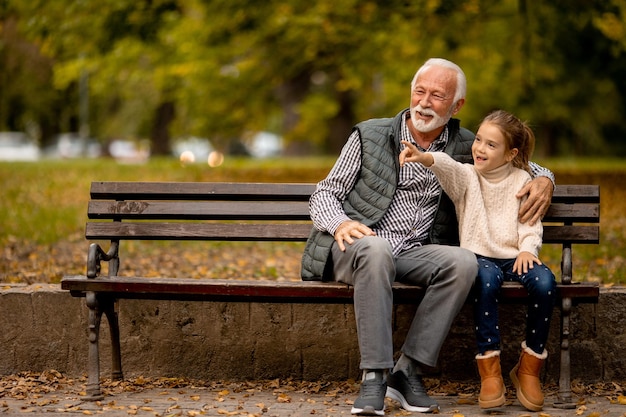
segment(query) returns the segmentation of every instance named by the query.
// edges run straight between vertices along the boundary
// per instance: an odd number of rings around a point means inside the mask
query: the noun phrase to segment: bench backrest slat
[[[309,235],[311,228],[311,224],[265,223],[160,223],[110,222],[91,222],[86,225],[86,238],[92,240],[110,239],[131,240],[144,240],[148,239],[165,240],[209,240],[218,241],[222,240],[281,241],[305,241]],[[544,226],[544,243],[561,243],[566,242],[579,244],[599,242],[599,226]]]
[[[272,200],[279,201],[307,201],[315,188],[315,184],[281,183],[231,183],[191,182],[178,183],[170,182],[92,182],[90,194],[92,199],[133,200],[218,200],[222,199],[243,201],[266,200],[270,195]]]
[[[198,240],[305,241],[309,235],[312,226],[309,217],[308,200],[316,184],[273,183],[127,182],[93,182],[91,188],[92,199],[89,203],[88,217],[96,221],[86,223],[86,237],[91,240]],[[544,243],[599,243],[599,187],[595,185],[558,185],[555,190],[552,204],[544,219]]]
[[[95,200],[89,202],[88,215],[89,219],[184,219],[195,220],[228,219],[271,220],[309,220],[308,202],[304,201],[246,201],[245,205],[238,202],[212,201],[142,201],[138,200],[126,201]],[[562,222],[566,220],[573,222],[597,222],[599,215],[599,204],[565,204],[557,203],[552,205],[544,218],[544,222]]]
[[[562,222],[566,221],[573,222],[587,222],[594,223],[599,221],[599,204],[587,203],[574,204],[552,203],[543,220],[544,223],[549,222]]]
[[[276,200],[281,199],[291,201],[307,201],[315,188],[315,184],[305,183],[242,183],[180,182],[91,182],[91,199],[136,200],[144,199],[183,200],[234,199],[249,200],[266,199],[268,195],[273,195]],[[578,203],[587,202],[598,203],[600,198],[599,187],[595,185],[556,185],[553,196],[552,203],[559,203],[565,200]]]
[[[109,222],[93,222],[86,225],[86,238],[92,240],[108,239],[141,240],[206,240],[221,241],[225,240],[248,241],[305,241],[311,230],[311,224],[265,223],[266,224],[255,223],[242,224],[238,223],[157,223]]]
[[[554,191],[552,199],[552,203],[558,203],[566,201],[578,203],[586,202],[595,203],[599,203],[600,199],[599,185],[557,185]]]
[[[212,201],[167,201],[89,201],[88,217],[92,219],[151,219],[206,220],[309,220],[308,202],[304,201],[281,202],[273,201],[248,201],[244,203],[238,202]]]
[[[547,243],[595,244],[599,243],[599,226],[554,226],[544,225],[543,242]]]

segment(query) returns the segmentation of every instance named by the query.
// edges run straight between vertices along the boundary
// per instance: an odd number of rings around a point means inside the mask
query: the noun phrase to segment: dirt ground
[[[264,416],[323,415],[349,415],[351,406],[358,393],[359,384],[353,380],[331,382],[282,380],[233,382],[219,381],[197,381],[180,378],[133,378],[122,381],[102,380],[102,390],[105,397],[102,401],[92,402],[84,400],[86,378],[69,378],[54,369],[40,373],[25,372],[0,378],[0,415],[9,415],[63,413],[79,413],[85,415],[102,414],[118,416],[138,415],[169,416],[196,416],[200,415],[257,417]],[[626,417],[626,400],[622,386],[613,382],[589,385],[573,384],[573,391],[576,403],[574,409],[562,410],[553,406],[557,386],[544,386],[546,404],[539,417],[574,416],[599,417],[604,416]],[[479,389],[479,383],[465,384],[426,379],[425,383],[429,392],[439,403],[442,409],[440,413],[460,417],[494,415],[479,409],[476,400]],[[505,406],[497,411],[496,415],[532,416],[516,402],[514,393],[509,389]],[[386,400],[387,415],[402,416],[415,415],[403,410],[390,400]]]

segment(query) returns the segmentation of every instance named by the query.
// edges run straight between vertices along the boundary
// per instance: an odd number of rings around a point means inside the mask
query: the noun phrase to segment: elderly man
[[[410,108],[391,118],[369,120],[356,125],[331,172],[318,185],[310,200],[310,211],[314,229],[307,243],[302,261],[302,277],[306,280],[336,280],[354,286],[354,304],[362,371],[361,391],[352,408],[352,415],[384,415],[384,396],[396,399],[407,411],[432,412],[439,409],[438,404],[428,396],[422,382],[422,377],[429,367],[436,366],[440,350],[452,323],[467,298],[477,274],[477,262],[473,253],[458,246],[458,227],[453,205],[430,170],[418,164],[399,165],[399,154],[404,147],[400,141],[409,141],[424,151],[444,151],[460,162],[471,162],[471,146],[475,136],[452,118],[465,103],[466,80],[462,69],[446,59],[429,59],[417,72],[411,84]],[[402,354],[394,366],[392,335],[392,282],[397,281],[425,288],[425,296],[420,303],[401,350]],[[536,222],[548,209],[553,189],[552,172],[532,164],[534,180],[518,193],[520,197],[528,193],[528,198],[521,210],[522,221]]]

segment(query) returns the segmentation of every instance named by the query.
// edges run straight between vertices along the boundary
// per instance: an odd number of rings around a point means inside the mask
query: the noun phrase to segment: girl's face
[[[486,121],[479,128],[472,146],[472,155],[476,169],[480,172],[487,172],[497,168],[509,162],[511,162],[518,152],[518,148],[509,149],[506,140],[499,127]]]

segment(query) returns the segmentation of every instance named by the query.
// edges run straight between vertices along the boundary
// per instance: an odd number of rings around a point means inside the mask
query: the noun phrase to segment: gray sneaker
[[[427,395],[420,375],[414,375],[407,377],[403,371],[398,371],[394,373],[390,373],[387,377],[387,387],[386,396],[400,403],[405,410],[413,412],[429,413],[439,411],[439,404]]]
[[[387,385],[384,379],[382,372],[368,372],[361,384],[359,396],[354,403],[351,412],[352,414],[366,416],[384,416],[384,402]]]

